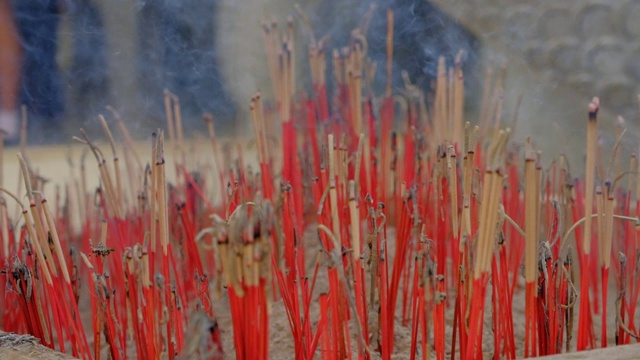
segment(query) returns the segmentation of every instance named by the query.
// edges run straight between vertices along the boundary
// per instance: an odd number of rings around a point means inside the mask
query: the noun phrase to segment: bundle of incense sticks
[[[266,359],[275,356],[269,325],[278,314],[273,307],[283,307],[294,351],[285,355],[299,359],[391,359],[395,353],[408,358],[466,359],[531,357],[629,343],[638,339],[636,312],[640,290],[638,252],[640,245],[640,180],[635,154],[626,171],[619,162],[619,139],[606,172],[595,170],[604,168],[597,140],[599,99],[588,105],[586,175],[574,177],[564,156],[554,157],[546,167],[530,138],[522,149],[514,144],[502,120],[503,71],[488,70],[479,118],[465,121],[463,55],[439,61],[434,93],[428,96],[405,77],[405,89],[393,89],[390,82],[393,57],[393,11],[387,11],[387,85],[379,100],[369,86],[375,65],[367,59],[366,26],[354,31],[348,47],[330,52],[325,38],[307,44],[313,94],[296,91],[293,19],[282,31],[276,21],[263,25],[266,58],[273,85],[274,107],[265,106],[265,94],[255,93],[250,103],[260,173],[254,173],[240,144],[234,156],[220,148],[212,115],[205,115],[212,147],[205,164],[195,162],[184,138],[179,97],[165,91],[168,144],[163,129],[154,133],[145,158],[137,153],[120,113],[109,107],[122,139],[118,144],[106,118],[100,118],[112,159],[82,130],[77,140],[87,147],[70,183],[60,185],[54,194],[45,194],[42,178],[30,164],[27,147],[21,147],[20,173],[23,180],[16,193],[1,186],[0,220],[2,272],[0,329],[36,335],[46,345],[84,359],[223,358],[226,353],[241,359]],[[230,314],[232,329],[221,328],[213,308]],[[89,175],[85,169],[86,153],[94,156],[99,173]],[[94,191],[87,187],[87,176],[99,176],[100,186]],[[269,142],[277,123],[282,129],[279,145]],[[7,209],[15,201],[22,211],[13,218]],[[334,72],[326,74],[326,57],[331,54]],[[327,89],[327,76],[335,76],[335,89]],[[223,348],[224,336],[232,337],[233,347]],[[397,334],[402,327],[411,334],[407,340]]]

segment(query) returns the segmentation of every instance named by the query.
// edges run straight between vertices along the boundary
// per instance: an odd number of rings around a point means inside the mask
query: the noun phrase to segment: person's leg
[[[18,32],[14,20],[12,12],[12,8],[10,0],[0,0],[0,50],[0,88],[0,130],[4,130],[6,138],[12,138],[17,136],[19,127],[18,106],[21,66],[21,52]]]

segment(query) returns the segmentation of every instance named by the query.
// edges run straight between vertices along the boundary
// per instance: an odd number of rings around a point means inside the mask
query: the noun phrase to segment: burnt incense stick
[[[173,104],[175,128],[176,134],[176,146],[179,156],[180,156],[181,166],[186,166],[186,158],[184,140],[184,136],[182,120],[182,114],[180,102],[179,97],[172,93],[171,100]]]
[[[336,154],[337,150],[334,144],[334,134],[328,134],[329,170],[329,194],[330,206],[331,220],[333,227],[333,233],[337,240],[338,244],[342,243],[341,239],[339,211],[338,208],[338,196],[336,187],[337,171]]]
[[[103,115],[99,115],[99,119],[112,151],[113,157],[113,163],[115,174],[115,182],[114,197],[118,207],[122,207],[124,202],[123,193],[124,191],[122,186],[121,173],[118,156],[116,150],[115,141],[107,123]]]
[[[28,211],[24,206],[18,197],[8,191],[4,188],[0,187],[0,191],[4,193],[15,200],[22,210],[22,213],[25,224],[30,240],[31,244],[35,250],[40,265],[40,269],[44,275],[46,281],[48,285],[53,286],[53,281],[44,256],[42,248],[30,217]]]
[[[530,283],[537,279],[537,264],[538,242],[538,229],[539,223],[537,218],[538,214],[539,202],[540,195],[537,192],[539,179],[535,171],[536,165],[536,158],[531,141],[528,137],[526,144],[525,153],[525,226],[526,238],[525,261],[525,282]]]
[[[296,69],[295,35],[294,28],[294,23],[293,19],[290,15],[287,19],[287,29],[288,45],[288,49],[290,53],[290,70],[289,79],[290,83],[289,88],[290,94],[292,95],[296,93],[296,83],[295,79]]]
[[[455,153],[455,149],[453,145],[449,145],[447,149],[447,160],[449,191],[451,198],[451,219],[452,231],[455,237],[458,237],[459,225],[459,218],[458,195],[457,162],[457,158]]]
[[[595,174],[597,143],[597,115],[599,108],[599,98],[594,98],[589,105],[589,117],[587,130],[585,178],[585,208],[587,213],[591,212],[593,208],[593,200],[594,196],[593,192],[595,188]],[[583,246],[585,254],[589,255],[591,251],[591,217],[587,216],[585,223],[583,235]]]
[[[355,160],[354,183],[354,190],[356,194],[360,192],[360,185],[361,181],[360,179],[361,173],[362,159],[363,151],[365,143],[365,134],[360,134],[358,141],[358,145],[357,150],[355,154]]]
[[[351,232],[353,255],[353,261],[359,261],[361,253],[360,244],[360,224],[359,211],[357,202],[356,197],[356,181],[350,179],[349,184],[349,208],[351,223]]]
[[[57,276],[57,268],[54,262],[50,247],[48,243],[48,238],[40,212],[36,204],[33,189],[31,185],[31,178],[27,163],[21,153],[19,153],[18,157],[20,165],[22,177],[24,181],[25,187],[29,201],[31,214],[33,218],[37,235],[36,239],[40,242],[40,246],[44,250],[44,254],[51,271],[54,276]]]
[[[465,151],[459,147],[463,145],[464,138],[463,129],[464,107],[464,76],[462,68],[462,58],[464,53],[461,49],[456,56],[455,61],[455,67],[453,71],[453,81],[452,110],[453,131],[452,142],[458,146],[458,150]]]
[[[124,120],[119,112],[111,105],[107,105],[105,108],[112,113],[113,116],[116,120],[117,125],[122,137],[124,138],[124,145],[129,153],[131,152],[139,168],[142,169],[143,167],[141,160],[135,148],[133,140]]]
[[[448,130],[448,105],[447,107],[448,101],[447,80],[446,73],[447,75],[445,59],[441,56],[438,61],[435,98],[434,131],[435,129],[437,138],[443,141],[450,140]]]
[[[526,291],[525,306],[527,310],[525,321],[525,345],[524,352],[526,357],[536,356],[538,352],[536,340],[537,325],[535,301],[536,303],[537,293],[536,289],[538,277],[538,253],[539,207],[539,185],[540,179],[536,170],[536,155],[532,145],[531,140],[527,138],[525,150],[525,246],[524,254],[525,260],[525,273]]]
[[[114,186],[114,182],[109,171],[108,166],[100,149],[95,146],[83,129],[79,129],[84,139],[74,137],[75,140],[88,145],[93,154],[96,159],[101,179],[103,183],[107,201],[110,207],[115,213],[117,217],[122,218],[122,207],[117,199],[116,190]]]
[[[175,151],[177,145],[176,141],[175,126],[175,114],[173,106],[173,94],[166,88],[163,93],[164,97],[164,101],[165,113],[167,124],[167,129],[169,137],[169,145],[172,150],[172,155],[176,155]]]
[[[61,242],[57,232],[55,222],[48,203],[46,199],[42,193],[40,193],[41,201],[46,221],[49,228],[49,234],[52,240],[54,249],[57,257],[60,264],[61,271],[63,275],[65,281],[69,284],[71,283],[71,279],[61,244]]]
[[[604,237],[606,224],[604,219],[606,214],[604,210],[605,196],[603,192],[602,186],[598,185],[595,188],[596,212],[596,217],[597,221],[596,226],[596,233],[598,241],[599,264],[603,266],[603,255]]]
[[[159,235],[159,239],[163,255],[168,255],[169,235],[169,229],[167,207],[167,186],[165,172],[164,141],[164,132],[161,130],[157,130],[157,139],[155,165],[156,170],[155,174],[156,178],[156,187],[158,203],[158,213]]]

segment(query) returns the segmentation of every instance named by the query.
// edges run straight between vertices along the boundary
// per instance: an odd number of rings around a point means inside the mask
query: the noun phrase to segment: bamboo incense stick
[[[99,115],[99,119],[109,143],[112,151],[113,157],[113,163],[115,174],[115,182],[114,197],[118,207],[122,208],[124,200],[123,197],[123,191],[119,161],[113,136],[105,119],[103,115]]]
[[[139,168],[141,169],[143,168],[142,163],[138,154],[134,146],[134,142],[124,120],[118,111],[111,105],[107,105],[105,108],[110,111],[115,119],[119,130],[121,134],[124,139],[124,144],[127,149],[132,153],[135,160]]]
[[[441,56],[438,61],[437,76],[436,82],[434,128],[437,132],[436,136],[442,140],[449,140],[448,123],[447,125],[448,115],[447,110],[448,98],[446,70],[446,65],[444,57]]]
[[[173,107],[173,94],[166,88],[163,93],[164,95],[164,99],[165,113],[167,124],[167,129],[169,137],[169,144],[172,150],[172,154],[175,155],[175,150],[177,145],[176,142],[175,125],[175,121],[174,117],[175,113]]]
[[[462,57],[464,53],[461,49],[456,56],[455,61],[455,66],[453,76],[454,77],[453,84],[452,110],[453,130],[452,142],[458,146],[463,146],[463,129],[464,107],[464,76],[462,68]]]
[[[526,299],[525,298],[527,313],[525,320],[525,357],[537,356],[536,331],[537,331],[535,302],[537,297],[537,292],[534,287],[537,286],[538,272],[538,217],[539,201],[538,184],[540,180],[536,170],[536,156],[529,137],[526,142],[525,155],[525,250],[525,265]]]
[[[176,95],[172,94],[171,99],[173,105],[175,125],[177,143],[176,144],[177,150],[180,156],[181,163],[182,167],[186,165],[186,158],[184,141],[184,137],[182,119],[182,115],[180,101]]]
[[[587,271],[592,271],[591,260],[591,245],[592,239],[591,230],[592,218],[590,215],[593,210],[593,203],[595,184],[595,180],[597,148],[597,113],[599,109],[599,98],[594,98],[589,105],[589,117],[587,131],[587,142],[585,176],[585,210],[586,214],[584,224],[582,249],[584,254],[581,262]],[[578,321],[578,333],[577,346],[578,350],[585,350],[592,342],[593,329],[591,319],[589,295],[588,291],[591,281],[589,276],[581,277],[581,288],[586,289],[581,297],[580,306],[580,311]]]
[[[360,246],[360,224],[359,211],[357,202],[356,197],[356,182],[353,180],[349,180],[349,207],[351,223],[352,244],[353,252],[353,259],[355,263],[360,260],[361,251]]]
[[[295,44],[295,40],[294,23],[293,19],[290,15],[287,19],[287,33],[290,56],[290,74],[289,79],[290,83],[289,88],[290,94],[296,94],[296,86],[295,77],[296,71]]]
[[[587,130],[586,170],[585,175],[585,207],[587,214],[591,213],[593,206],[593,193],[595,186],[595,166],[597,146],[597,115],[599,108],[599,99],[595,97],[589,105],[589,118]],[[585,254],[589,255],[591,251],[591,217],[587,216],[584,227],[583,238],[583,246]]]
[[[34,228],[28,212],[18,197],[14,195],[4,188],[0,187],[0,191],[4,193],[15,200],[22,210],[23,219],[24,219],[26,228],[32,245],[35,250],[38,260],[40,264],[40,269],[43,273],[46,281],[48,285],[53,286],[53,281],[44,256],[42,249],[38,240],[38,236]]]
[[[49,233],[53,242],[53,246],[57,257],[60,264],[61,271],[63,275],[65,281],[69,284],[71,283],[71,279],[66,261],[56,227],[53,216],[52,215],[47,201],[45,197],[41,194],[40,194],[42,198],[41,202],[43,207],[46,221],[49,228],[50,229]]]
[[[448,156],[447,160],[449,191],[451,198],[451,214],[452,218],[451,223],[452,227],[452,231],[455,237],[458,237],[459,226],[458,203],[458,190],[457,167],[455,149],[453,145],[449,145],[447,151]]]
[[[606,231],[604,203],[605,203],[605,195],[602,186],[598,185],[595,188],[596,212],[596,217],[597,221],[596,226],[596,233],[598,241],[598,247],[599,263],[601,266],[604,264],[603,257],[604,236]]]
[[[39,240],[51,272],[55,276],[57,276],[57,269],[54,262],[50,247],[48,243],[48,237],[46,234],[40,213],[37,208],[31,183],[30,173],[26,162],[21,154],[19,152],[18,157],[21,169],[21,173],[24,180],[25,187],[29,201],[31,214],[33,217],[38,237],[34,238]]]
[[[537,217],[539,204],[538,205],[539,195],[536,191],[538,187],[537,183],[539,180],[536,174],[535,154],[530,139],[527,139],[525,154],[525,226],[526,238],[525,261],[525,282],[530,283],[537,279],[538,225]]]
[[[340,222],[338,207],[338,196],[336,186],[337,186],[336,181],[337,176],[336,171],[338,165],[335,158],[337,150],[334,144],[334,135],[329,133],[328,138],[329,166],[329,192],[331,215],[331,219],[333,227],[333,233],[337,240],[338,244],[342,243],[341,239]]]
[[[158,198],[158,178],[157,174],[158,170],[156,165],[158,157],[158,134],[153,133],[152,138],[152,149],[149,169],[150,173],[149,203],[149,223],[150,229],[149,236],[149,242],[150,248],[146,250],[155,254],[156,250],[157,234],[157,205],[156,205]],[[148,281],[148,285],[151,285],[151,279],[149,276]]]
[[[157,135],[157,142],[155,164],[157,170],[155,171],[156,181],[156,186],[158,205],[159,240],[162,248],[162,252],[164,256],[168,256],[169,234],[169,229],[167,207],[167,187],[165,174],[164,143],[164,133],[162,130],[158,130]]]

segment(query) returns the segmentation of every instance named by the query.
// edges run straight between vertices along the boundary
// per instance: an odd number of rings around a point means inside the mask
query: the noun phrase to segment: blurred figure
[[[31,125],[44,135],[57,128],[63,111],[62,83],[56,61],[58,24],[61,11],[66,10],[66,0],[39,0],[19,1],[0,0],[0,46],[3,50],[0,59],[0,90],[1,104],[0,127],[6,134],[7,140],[16,140],[19,130],[18,104],[27,105]]]
[[[64,106],[62,78],[56,60],[58,37],[58,28],[61,13],[67,9],[67,0],[13,0],[13,10],[20,37],[23,55],[22,62],[20,100],[28,108],[30,128],[39,130],[40,135],[32,131],[30,137],[46,135],[42,140],[59,129]]]
[[[163,89],[167,89],[179,96],[184,116],[185,127],[192,129],[201,124],[201,115],[206,112],[214,113],[217,119],[228,122],[235,118],[235,108],[228,94],[219,69],[214,22],[216,9],[216,0],[139,0],[138,25],[140,48],[139,66],[140,72],[140,89],[143,96],[142,104],[153,118],[164,119]]]
[[[109,58],[103,12],[96,0],[75,0],[69,10],[70,32],[64,35],[70,38],[72,44],[72,61],[65,75],[67,90],[66,94],[68,107],[65,111],[65,116],[78,121],[82,124],[89,119],[95,119],[97,114],[104,113],[106,104],[111,104],[111,91],[112,82],[110,78]],[[111,49],[112,52],[119,49]]]
[[[0,105],[0,131],[4,131],[6,139],[16,139],[18,134],[19,124],[18,108],[19,98],[20,70],[21,52],[18,31],[14,19],[12,8],[12,4],[10,0],[0,0]]]

